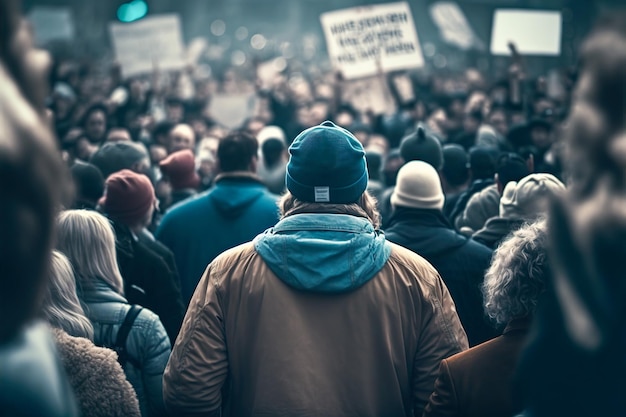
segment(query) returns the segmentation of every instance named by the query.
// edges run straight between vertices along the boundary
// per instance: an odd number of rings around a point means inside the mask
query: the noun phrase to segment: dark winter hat
[[[189,188],[197,188],[200,182],[200,178],[195,169],[195,160],[193,152],[189,149],[185,149],[173,153],[159,163],[161,171],[168,178],[171,185],[174,190]]]
[[[289,148],[290,158],[286,172],[286,187],[297,199],[308,202],[348,204],[357,202],[367,188],[368,180],[368,175],[364,150],[360,142],[347,130],[337,126],[328,120],[319,125],[309,128],[300,133]]]
[[[469,157],[467,152],[461,145],[455,144],[446,144],[443,148],[444,165],[442,171],[443,176],[450,185],[460,185],[465,183],[469,177]]]
[[[443,169],[443,156],[441,143],[437,137],[427,131],[423,125],[419,124],[416,131],[410,134],[403,139],[400,145],[400,153],[403,159],[407,162],[414,160],[420,160],[428,163],[433,166],[437,171]]]
[[[98,168],[92,164],[80,161],[76,161],[70,168],[76,189],[77,200],[86,201],[90,201],[95,207],[95,203],[102,197],[104,190],[104,177]]]
[[[147,157],[148,159],[148,154],[145,148],[141,145],[133,142],[126,141],[106,142],[91,158],[89,162],[99,168],[105,178],[114,173],[123,169],[130,169],[136,163]]]
[[[155,203],[156,199],[155,192],[151,182],[147,176],[125,169],[110,175],[106,181],[106,186],[104,196],[100,199],[99,204],[105,213],[109,215],[110,217],[128,225],[133,225],[140,221],[148,212],[151,205]]]

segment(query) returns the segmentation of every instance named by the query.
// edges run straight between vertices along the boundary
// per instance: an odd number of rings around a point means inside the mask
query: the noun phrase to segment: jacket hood
[[[236,173],[223,175],[217,178],[215,187],[209,192],[209,198],[221,215],[227,218],[236,218],[241,216],[247,208],[263,195],[268,190],[257,177],[251,174],[242,173],[238,175]]]
[[[432,209],[417,209],[397,207],[390,221],[390,226],[384,230],[389,240],[404,246],[408,245],[423,257],[427,258],[443,255],[467,244],[469,240],[465,237],[454,231],[449,222],[440,210]]]
[[[262,234],[257,236],[254,241],[255,249],[278,278],[291,287],[302,290],[323,293],[338,293],[353,290],[363,285],[375,276],[385,264],[391,252],[391,247],[386,241],[383,233],[374,229],[371,223],[366,219],[350,215],[336,214],[297,214],[284,219]]]

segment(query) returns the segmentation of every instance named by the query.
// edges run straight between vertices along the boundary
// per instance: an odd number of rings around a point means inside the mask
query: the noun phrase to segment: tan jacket
[[[208,266],[193,297],[164,375],[164,396],[166,404],[174,415],[218,415],[220,407],[224,416],[381,416],[420,415],[433,389],[440,360],[468,348],[467,339],[448,291],[434,268],[422,258],[407,249],[391,244],[391,254],[380,271],[370,280],[355,290],[336,294],[322,294],[294,289],[283,282],[272,272],[250,242],[223,253]]]

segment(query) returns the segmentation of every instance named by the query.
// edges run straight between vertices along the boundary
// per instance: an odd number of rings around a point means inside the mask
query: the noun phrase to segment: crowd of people
[[[624,225],[624,150],[626,31],[622,20],[602,23],[581,48],[581,66],[562,74],[560,94],[552,94],[545,77],[526,74],[522,59],[515,54],[503,79],[490,80],[472,68],[457,74],[377,74],[392,105],[388,108],[351,101],[341,72],[288,66],[269,83],[242,77],[230,67],[219,78],[194,70],[122,79],[118,67],[107,73],[58,60],[47,78],[48,55],[32,46],[32,35],[14,0],[1,0],[0,96],[0,224],[2,232],[0,306],[0,415],[39,416],[222,416],[546,416],[558,414],[618,416],[624,411],[622,371],[626,371],[622,270]],[[228,128],[211,114],[211,97],[239,88],[255,91],[255,109],[241,125]],[[409,91],[398,88],[397,75],[411,81]]]

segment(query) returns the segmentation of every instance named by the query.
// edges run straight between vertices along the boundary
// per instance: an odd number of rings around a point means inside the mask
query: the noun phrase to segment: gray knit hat
[[[432,165],[422,161],[410,161],[401,168],[398,173],[397,182],[391,197],[391,204],[394,206],[425,209],[435,209],[442,210],[445,199],[439,176],[437,172]]]

